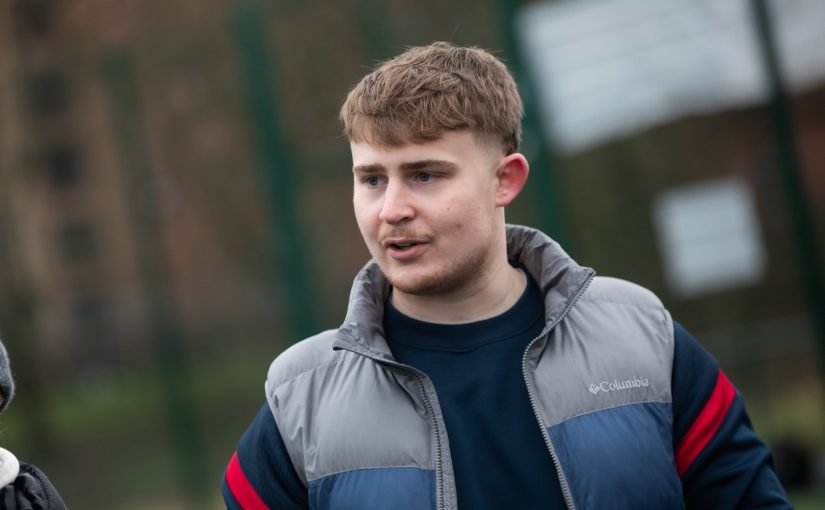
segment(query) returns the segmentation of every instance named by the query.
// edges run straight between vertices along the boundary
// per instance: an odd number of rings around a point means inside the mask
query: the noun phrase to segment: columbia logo
[[[612,382],[608,381],[603,381],[599,383],[590,384],[588,389],[594,396],[600,393],[605,393],[636,388],[647,387],[649,386],[649,380],[646,378],[638,378],[635,377],[620,381],[616,379]]]

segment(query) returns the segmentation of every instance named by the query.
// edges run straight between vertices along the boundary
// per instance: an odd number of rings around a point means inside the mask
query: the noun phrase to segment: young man
[[[266,404],[241,440],[226,472],[222,492],[231,509],[499,509],[790,508],[772,468],[769,452],[752,431],[740,397],[714,361],[671,317],[653,293],[627,282],[598,276],[573,262],[557,244],[537,230],[505,225],[504,208],[519,194],[528,176],[528,162],[518,151],[522,105],[512,78],[502,62],[483,50],[439,43],[411,49],[378,67],[352,89],[340,112],[353,155],[355,217],[373,258],[355,278],[344,325],[297,343],[273,361],[266,383]]]

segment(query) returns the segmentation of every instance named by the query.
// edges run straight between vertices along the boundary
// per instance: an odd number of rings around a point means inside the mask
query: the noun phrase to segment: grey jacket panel
[[[671,377],[673,354],[673,329],[670,317],[657,298],[647,290],[634,284],[617,279],[597,277],[560,324],[550,332],[544,352],[534,371],[536,391],[544,405],[545,426],[549,427],[583,414],[627,404],[648,403],[671,403]]]
[[[268,401],[296,471],[304,483],[328,475],[350,470],[380,467],[412,467],[434,469],[433,446],[428,439],[431,435],[430,415],[420,402],[420,385],[415,374],[393,369],[351,352],[331,350],[331,334],[325,333],[291,347],[272,364],[266,386]],[[414,441],[398,442],[397,437],[419,438]]]

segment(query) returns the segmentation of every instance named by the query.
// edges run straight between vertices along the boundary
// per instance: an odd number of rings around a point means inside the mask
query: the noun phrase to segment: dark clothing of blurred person
[[[65,510],[66,507],[53,485],[45,474],[35,466],[18,460],[12,453],[0,447],[0,510]],[[0,341],[0,413],[4,410],[13,398],[15,388],[10,368],[9,359],[4,345]]]

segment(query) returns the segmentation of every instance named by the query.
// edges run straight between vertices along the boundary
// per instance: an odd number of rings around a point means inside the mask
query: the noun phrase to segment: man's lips
[[[414,246],[424,244],[428,241],[425,240],[406,238],[389,238],[382,240],[381,245],[386,249],[408,249]]]
[[[381,244],[387,254],[392,258],[399,261],[405,261],[413,259],[419,256],[426,248],[429,243],[429,239],[421,238],[393,237],[382,239]]]

